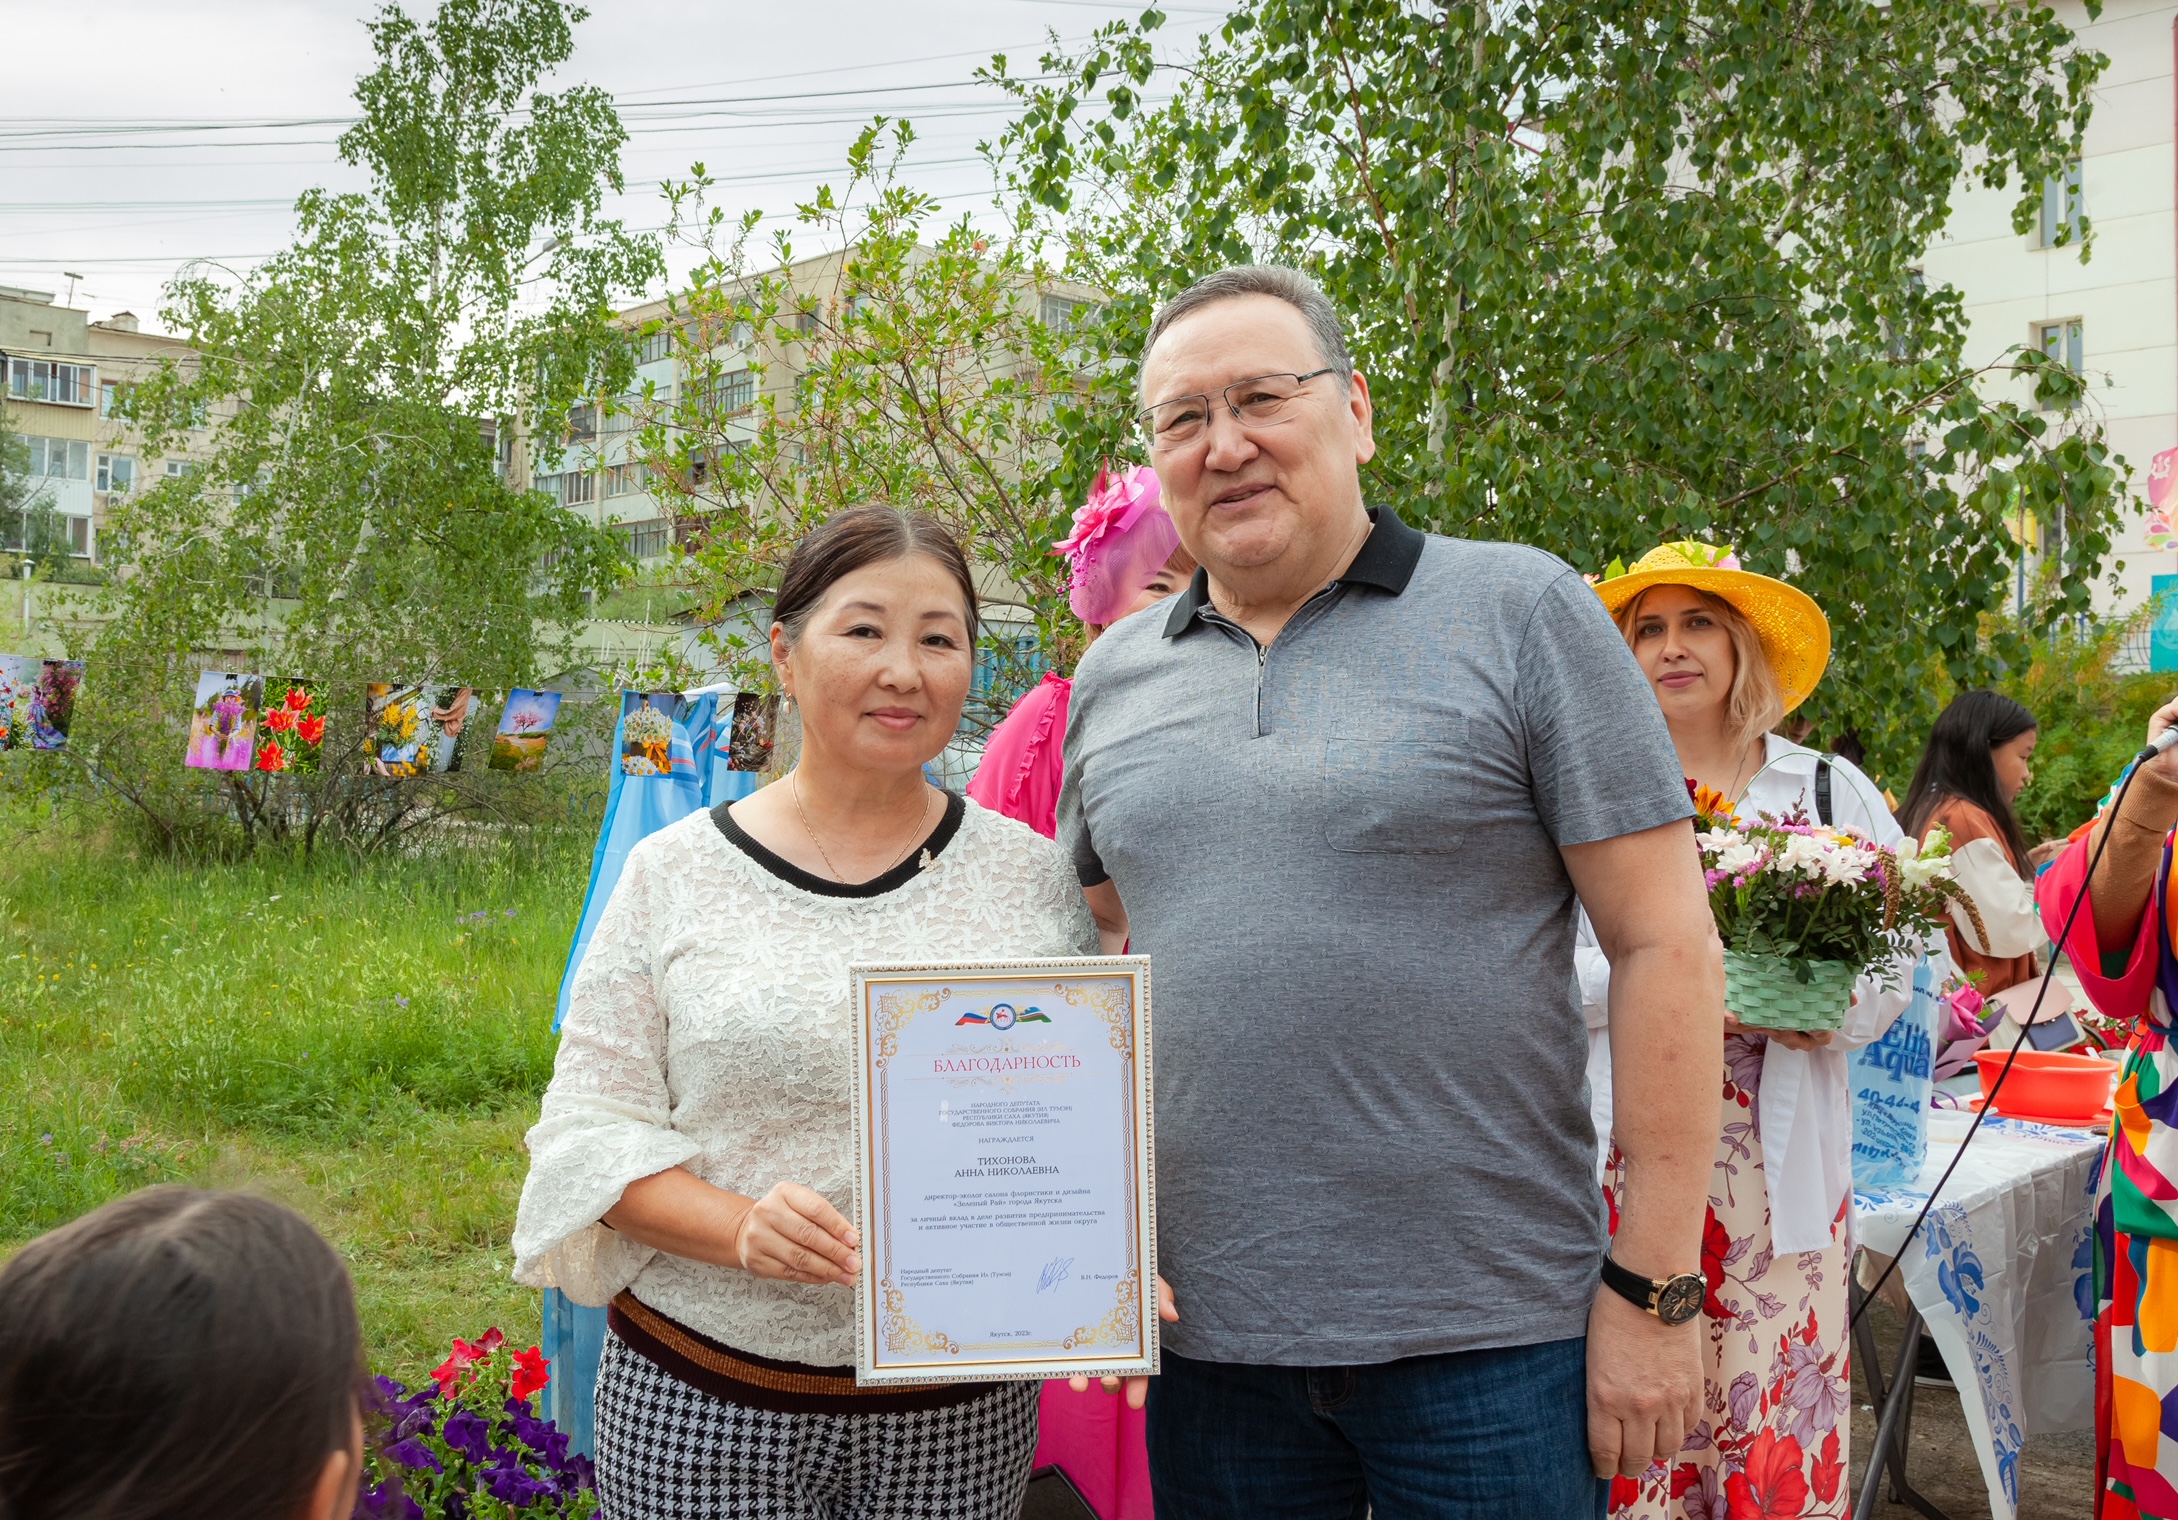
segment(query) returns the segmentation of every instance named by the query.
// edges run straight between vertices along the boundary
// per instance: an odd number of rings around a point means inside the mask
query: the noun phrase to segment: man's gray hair
[[[1351,378],[1354,368],[1344,340],[1337,311],[1315,282],[1299,270],[1279,265],[1244,265],[1230,267],[1203,277],[1162,306],[1154,316],[1142,353],[1145,363],[1159,338],[1172,324],[1191,313],[1216,302],[1251,295],[1266,295],[1288,303],[1301,313],[1310,330],[1322,364],[1334,370],[1343,381]]]

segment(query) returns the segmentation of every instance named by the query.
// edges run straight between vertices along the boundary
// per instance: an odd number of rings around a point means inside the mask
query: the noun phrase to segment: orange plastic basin
[[[2021,1049],[1993,1104],[1999,1114],[2085,1120],[2094,1117],[2109,1104],[2118,1072],[2113,1063],[2090,1054]],[[1983,1050],[1975,1054],[1982,1090],[1986,1099],[2011,1052]]]

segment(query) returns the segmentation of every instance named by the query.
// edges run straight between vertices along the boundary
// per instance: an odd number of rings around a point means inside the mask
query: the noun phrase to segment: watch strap
[[[1625,1267],[1606,1253],[1602,1266],[1602,1278],[1606,1285],[1646,1312],[1655,1313],[1658,1298],[1669,1279],[1652,1279]]]

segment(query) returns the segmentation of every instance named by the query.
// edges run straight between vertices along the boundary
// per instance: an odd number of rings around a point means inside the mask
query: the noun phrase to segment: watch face
[[[1665,1324],[1676,1325],[1687,1323],[1700,1313],[1706,1294],[1706,1280],[1698,1274],[1684,1274],[1668,1280],[1657,1294],[1655,1313]]]

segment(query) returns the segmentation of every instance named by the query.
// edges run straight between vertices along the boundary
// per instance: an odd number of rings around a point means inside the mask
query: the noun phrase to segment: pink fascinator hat
[[[1053,552],[1067,556],[1070,565],[1069,604],[1076,616],[1088,624],[1108,626],[1156,575],[1180,544],[1179,534],[1162,506],[1160,486],[1153,469],[1136,465],[1117,472],[1101,470],[1085,503],[1073,514],[1071,535],[1053,546]]]

